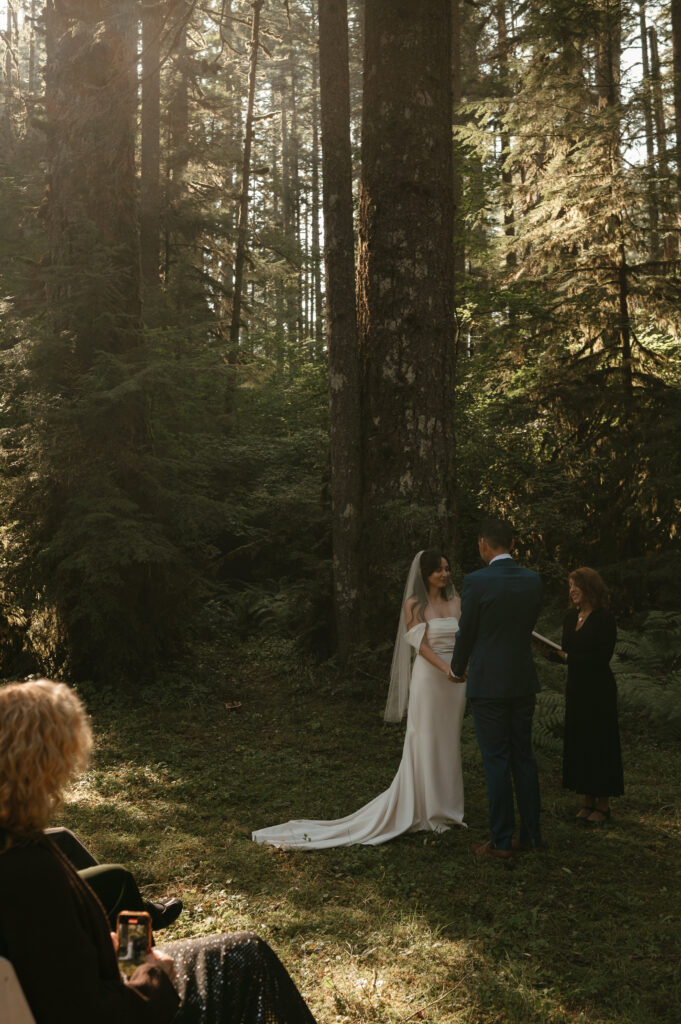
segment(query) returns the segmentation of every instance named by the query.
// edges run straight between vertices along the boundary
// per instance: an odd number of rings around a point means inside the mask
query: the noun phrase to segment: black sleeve
[[[59,863],[50,856],[40,856],[40,851],[35,851],[37,855],[31,857],[33,870],[13,873],[12,884],[4,884],[0,921],[2,944],[14,968],[33,1014],[43,1024],[94,1024],[165,1024],[172,1020],[179,1001],[170,981],[161,969],[152,965],[145,965],[137,970],[128,986],[119,980],[102,977],[99,952],[95,941],[84,926],[71,885]],[[13,857],[15,865],[21,859]]]

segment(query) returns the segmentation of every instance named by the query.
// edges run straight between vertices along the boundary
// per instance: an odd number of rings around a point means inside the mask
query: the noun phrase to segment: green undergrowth
[[[353,810],[388,786],[400,759],[403,729],[382,724],[381,712],[386,687],[372,675],[304,664],[288,645],[272,640],[221,653],[198,651],[194,670],[167,678],[165,688],[127,697],[84,691],[98,738],[92,767],[73,788],[59,818],[86,840],[100,860],[130,865],[148,895],[179,894],[186,909],[163,940],[248,928],[262,934],[279,953],[321,1023],[428,1021],[443,1024],[678,1024],[681,1014],[678,931],[681,872],[680,767],[676,740],[659,738],[641,717],[624,713],[622,723],[627,795],[615,802],[609,826],[591,831],[574,823],[578,799],[560,788],[560,749],[539,749],[546,853],[518,856],[513,865],[475,860],[468,851],[469,841],[486,837],[487,808],[480,762],[469,715],[464,720],[463,747],[468,831],[455,829],[443,834],[414,833],[382,846],[288,853],[255,845],[250,830],[296,817],[336,817]]]

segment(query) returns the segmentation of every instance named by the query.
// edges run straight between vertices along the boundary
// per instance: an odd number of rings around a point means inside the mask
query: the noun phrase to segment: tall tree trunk
[[[92,4],[82,20],[68,16],[71,9],[55,0],[48,0],[46,14],[52,58],[47,63],[46,87],[49,199],[46,212],[52,270],[48,292],[48,303],[56,328],[73,333],[78,354],[87,365],[97,349],[121,352],[137,345],[140,339],[140,267],[134,154],[137,98],[136,53],[136,16],[134,0],[105,0]]]
[[[653,109],[659,173],[661,180],[661,193],[663,204],[662,224],[664,243],[664,254],[667,259],[673,259],[677,247],[677,241],[673,232],[669,230],[670,226],[669,215],[669,193],[668,182],[670,177],[667,150],[667,140],[661,70],[658,47],[657,30],[653,27],[649,27],[648,34],[650,47],[651,75],[653,98]]]
[[[241,309],[244,269],[248,236],[249,192],[251,157],[254,123],[254,108],[259,36],[260,13],[265,0],[254,0],[250,49],[249,77],[242,174],[242,181],[239,214],[237,243],[234,267],[234,283],[232,316],[230,332],[230,360],[234,362],[238,350],[241,319]]]
[[[16,128],[14,121],[15,116],[17,75],[15,69],[16,55],[15,51],[18,41],[15,30],[16,20],[11,0],[7,0],[5,30],[2,39],[5,45],[4,62],[4,101],[3,118],[5,122],[6,139],[13,140]]]
[[[312,222],[311,263],[312,319],[312,333],[314,338],[316,358],[320,358],[323,347],[323,327],[321,269],[320,216],[319,143],[318,65],[319,57],[315,51],[312,63],[312,148],[311,159],[312,163],[311,186],[311,214]],[[313,3],[313,23],[316,17]]]
[[[5,102],[8,103],[11,91],[12,73],[12,5],[8,0],[6,8],[5,19],[5,31],[3,41],[5,45],[4,63],[5,65],[4,70],[6,95]]]
[[[511,139],[509,131],[502,124],[500,135],[500,152],[499,157],[502,186],[504,232],[507,237],[513,237],[515,233],[514,222],[513,193],[513,175],[511,169],[507,166],[511,150]],[[502,84],[506,97],[509,97],[511,87],[509,79],[509,46],[507,26],[506,4],[504,0],[497,0],[496,9],[497,33],[499,56],[499,66]],[[511,270],[517,265],[514,252],[508,252],[505,257],[507,269]]]
[[[345,662],[356,639],[361,575],[360,550],[361,509],[360,404],[360,376],[356,317],[349,72],[347,0],[319,0],[319,37],[320,101],[323,172],[324,251],[326,274],[326,308],[329,381],[334,600],[339,656]]]
[[[171,86],[170,97],[167,107],[167,129],[168,137],[166,165],[167,186],[166,195],[165,256],[165,278],[166,290],[179,310],[183,310],[188,306],[191,288],[190,281],[190,258],[191,232],[187,225],[183,207],[186,201],[187,185],[186,181],[189,158],[189,103],[190,53],[188,45],[188,31],[192,8],[187,0],[179,0],[172,8],[174,23],[170,32],[171,72]]]
[[[140,236],[142,277],[146,286],[155,291],[159,284],[159,257],[161,208],[160,185],[160,90],[161,68],[161,34],[163,22],[161,0],[142,0],[141,125],[140,212]]]
[[[303,190],[299,187],[298,249],[300,257],[298,280],[299,296],[299,334],[301,338],[307,339],[307,349],[311,351],[309,341],[311,334],[311,297],[310,276],[312,271],[310,255],[310,232],[309,205],[306,194],[303,199]]]
[[[287,261],[289,266],[287,282],[285,288],[287,338],[290,343],[297,338],[297,289],[290,279],[292,275],[291,270],[295,264],[296,229],[295,222],[295,204],[293,192],[293,164],[291,140],[289,128],[288,95],[288,83],[287,76],[283,75],[281,85],[281,114],[280,118],[281,136],[281,190],[283,226]]]
[[[648,179],[648,216],[650,227],[650,238],[651,254],[655,260],[660,254],[658,227],[658,210],[655,183],[655,160],[652,93],[650,71],[646,22],[645,0],[639,0],[640,43],[641,47],[642,71],[642,92],[646,139],[647,167],[646,175]]]
[[[633,392],[633,376],[631,334],[631,320],[629,306],[629,279],[627,257],[623,240],[619,247],[617,263],[618,275],[618,292],[619,332],[622,355],[622,379],[625,393],[630,399]],[[619,224],[621,234],[622,225]]]
[[[681,254],[681,0],[671,0],[672,54],[673,65],[672,66],[673,98],[675,122],[675,151],[676,173],[678,249]]]
[[[612,235],[617,239],[613,261],[616,272],[616,296],[612,297],[615,310],[612,344],[618,347],[620,356],[623,388],[627,400],[631,399],[633,392],[632,338],[631,319],[629,304],[629,270],[624,235],[624,225],[621,212],[611,214]],[[615,3],[606,5],[597,42],[596,77],[600,107],[615,107],[620,101],[622,24],[620,4]],[[604,143],[609,154],[610,181],[616,180],[621,167],[621,156],[618,131],[609,125]]]
[[[454,240],[454,276],[457,305],[463,284],[465,269],[465,233],[463,211],[464,194],[461,151],[459,146],[455,145],[453,167]],[[452,88],[453,122],[454,126],[460,126],[465,121],[459,111],[463,96],[462,83],[462,42],[463,20],[462,0],[451,0],[452,6]]]
[[[649,27],[648,34],[650,49],[652,90],[653,88],[653,107],[656,143],[659,167],[661,175],[666,176],[668,172],[666,128],[665,122],[661,74],[657,36],[657,30],[653,27]]]
[[[612,107],[620,102],[621,54],[621,45],[622,31],[620,6],[617,0],[606,0],[601,16],[600,29],[597,40],[596,83],[599,105]]]
[[[296,65],[293,60],[289,59],[291,94],[290,117],[290,134],[289,138],[291,158],[290,167],[291,176],[292,228],[291,244],[295,274],[293,286],[290,291],[290,299],[298,340],[306,335],[302,306],[302,275],[301,256],[304,251],[302,234],[301,193],[299,166],[300,149],[298,132],[297,91]]]
[[[272,169],[272,213],[273,221],[276,230],[284,234],[283,178],[280,167],[280,158],[281,152],[276,135],[272,132],[270,154],[269,158]],[[277,274],[274,283],[275,296],[274,311],[277,337],[279,344],[277,345],[278,363],[280,367],[282,358],[285,317],[284,286],[281,274]],[[274,110],[276,97],[275,90],[271,89],[270,107]]]
[[[367,580],[394,562],[398,552],[401,565],[419,548],[434,543],[449,545],[454,535],[454,472],[453,205],[451,121],[451,0],[375,0],[366,7],[365,82],[360,195],[358,300],[360,341],[364,372],[363,425],[364,564]],[[373,609],[381,620],[385,609],[378,602]]]
[[[239,149],[242,136],[241,125],[241,103],[240,78],[230,66],[225,71],[225,88],[224,119],[226,123],[224,181],[227,194],[231,196],[236,193],[239,170],[235,155]],[[222,318],[226,323],[233,307],[233,260],[221,259],[222,269],[218,276],[222,284]],[[221,8],[222,16],[220,35],[223,42],[229,49],[233,47],[234,28],[232,17],[232,8],[233,0],[224,0]],[[225,237],[225,248],[236,252],[236,237],[237,213],[234,203],[230,202],[224,212]]]
[[[36,34],[37,0],[31,0],[30,7],[29,36],[28,63],[28,91],[32,97],[38,90],[38,81],[36,55]]]

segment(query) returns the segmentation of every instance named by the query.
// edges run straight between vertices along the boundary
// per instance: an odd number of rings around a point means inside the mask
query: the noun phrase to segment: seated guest
[[[81,700],[66,685],[43,680],[0,686],[0,954],[11,961],[37,1024],[167,1024],[295,1024],[314,1024],[313,1017],[282,964],[266,943],[250,932],[191,939],[151,949],[145,962],[124,982],[121,977],[107,919],[100,901],[60,849],[43,832],[70,779],[86,765],[93,740]]]
[[[89,851],[70,829],[60,827],[45,829],[45,835],[56,844],[76,869],[81,877],[93,890],[104,907],[111,928],[115,930],[118,911],[123,910],[149,912],[153,930],[158,931],[172,924],[182,911],[182,902],[178,897],[172,897],[159,901],[150,901],[143,898],[131,872],[120,864],[99,864]]]

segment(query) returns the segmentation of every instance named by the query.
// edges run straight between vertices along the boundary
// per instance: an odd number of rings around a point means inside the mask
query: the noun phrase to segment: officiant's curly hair
[[[43,679],[19,683],[11,683],[0,687],[0,830],[5,830],[7,842],[36,834],[47,826],[52,812],[61,801],[62,791],[71,778],[86,766],[92,745],[92,736],[87,713],[79,698],[67,685]]]
[[[581,567],[569,573],[568,580],[573,581],[580,590],[593,609],[600,608],[607,608],[609,604],[608,592],[603,580],[597,571],[588,567]]]

